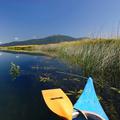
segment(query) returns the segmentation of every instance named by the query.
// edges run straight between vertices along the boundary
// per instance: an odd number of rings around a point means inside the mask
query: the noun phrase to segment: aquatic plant
[[[15,63],[11,62],[10,69],[10,75],[11,75],[13,80],[15,80],[20,74],[20,66],[16,65]]]
[[[39,80],[41,81],[39,82],[45,82],[43,83],[50,82],[51,81],[50,77],[46,77],[40,76]]]
[[[80,98],[78,97],[82,94],[83,90],[82,89],[78,90],[76,89],[71,91],[70,89],[68,92],[65,93],[69,96],[75,96],[77,98],[75,99]]]
[[[31,68],[37,70],[41,69],[40,68],[37,64],[36,66],[32,66]]]

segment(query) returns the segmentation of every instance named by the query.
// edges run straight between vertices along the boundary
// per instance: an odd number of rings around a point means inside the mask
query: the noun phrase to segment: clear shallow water
[[[50,111],[46,106],[44,102],[41,94],[41,90],[51,88],[57,88],[59,87],[66,91],[71,90],[75,88],[83,87],[84,86],[84,82],[80,85],[76,85],[75,81],[76,79],[72,81],[73,78],[69,76],[63,75],[65,74],[61,74],[57,71],[60,71],[72,73],[80,73],[80,69],[76,68],[72,68],[72,67],[67,65],[60,61],[55,58],[51,58],[46,56],[37,56],[21,54],[14,54],[10,53],[0,52],[0,120],[43,120],[41,119],[48,120],[57,120],[61,119],[59,118]],[[10,66],[11,62],[12,62],[20,66],[20,76],[13,80],[11,75],[10,72]],[[53,81],[45,82],[41,82],[40,79],[42,77],[49,77]],[[75,99],[71,97],[72,102],[74,103]]]

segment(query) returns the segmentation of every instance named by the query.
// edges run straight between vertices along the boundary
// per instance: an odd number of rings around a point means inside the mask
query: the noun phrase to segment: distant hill
[[[34,39],[22,41],[18,41],[7,43],[0,45],[1,46],[10,46],[25,45],[35,45],[44,44],[57,43],[67,41],[73,41],[78,39],[69,36],[63,35],[52,35],[54,36],[50,36],[40,39]]]

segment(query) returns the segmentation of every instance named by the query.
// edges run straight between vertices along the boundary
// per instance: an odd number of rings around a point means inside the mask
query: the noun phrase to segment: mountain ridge
[[[70,36],[64,35],[50,35],[52,36],[48,36],[44,38],[36,39],[32,39],[21,41],[17,41],[1,44],[0,46],[11,46],[26,45],[34,45],[47,44],[58,43],[66,41],[67,42],[77,40],[84,39],[82,38],[74,38]]]

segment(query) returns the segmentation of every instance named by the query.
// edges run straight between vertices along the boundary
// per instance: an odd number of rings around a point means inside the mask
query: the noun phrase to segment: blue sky
[[[69,35],[75,37],[81,37],[90,35],[94,34],[94,36],[99,36],[101,33],[103,36],[107,36],[116,35],[117,27],[120,20],[120,0],[0,0],[0,43],[2,42],[6,42],[19,40],[23,40],[33,38],[39,38],[44,37],[50,35],[58,34],[62,34]]]

